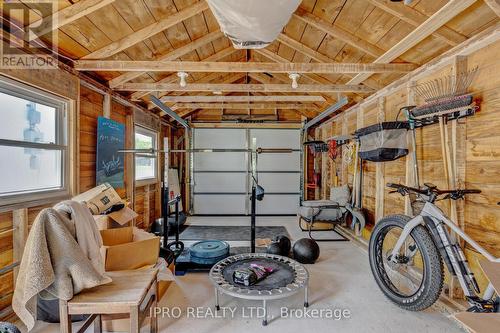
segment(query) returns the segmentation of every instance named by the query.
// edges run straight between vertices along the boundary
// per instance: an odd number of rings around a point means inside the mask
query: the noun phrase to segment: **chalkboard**
[[[103,117],[98,117],[97,142],[96,173],[96,185],[108,183],[116,189],[119,188],[124,188],[124,154],[117,152],[125,148],[125,125]]]

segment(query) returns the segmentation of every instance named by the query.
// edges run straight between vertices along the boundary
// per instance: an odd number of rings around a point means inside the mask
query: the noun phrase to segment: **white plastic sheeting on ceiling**
[[[278,35],[290,19],[291,15],[297,8],[302,0],[208,0],[208,4],[219,24],[224,34],[232,41],[235,48],[246,49],[264,48],[275,40]]]

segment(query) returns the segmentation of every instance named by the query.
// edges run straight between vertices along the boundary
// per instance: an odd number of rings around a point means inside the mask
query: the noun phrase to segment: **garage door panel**
[[[299,149],[301,148],[300,135],[300,130],[292,129],[250,129],[250,138],[256,138],[257,147],[268,148],[284,148]]]
[[[265,194],[264,199],[257,202],[256,209],[257,214],[281,214],[286,215],[293,214],[297,214],[298,209],[300,200],[299,199],[299,195],[279,195]]]
[[[300,171],[300,152],[291,152],[293,153],[281,154],[261,154],[258,156],[258,160],[257,171]]]
[[[297,193],[300,188],[300,173],[259,173],[258,176],[259,184],[264,188],[266,192],[285,193]]]
[[[195,171],[247,171],[247,154],[240,152],[207,153],[203,152],[194,153],[194,165]]]
[[[194,174],[194,176],[196,193],[200,192],[207,193],[215,193],[219,192],[226,193],[246,193],[247,183],[246,173],[220,173],[210,172],[208,173],[198,172]]]
[[[248,196],[243,194],[241,195],[212,195],[194,194],[194,213],[202,215],[205,214],[234,214],[241,215],[246,214],[246,203]]]
[[[245,129],[194,129],[194,148],[209,148],[232,149],[239,149],[246,148],[247,142],[247,138]]]

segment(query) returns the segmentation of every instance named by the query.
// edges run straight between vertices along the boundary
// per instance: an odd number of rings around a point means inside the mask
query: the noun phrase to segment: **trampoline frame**
[[[248,253],[230,256],[216,263],[209,272],[209,277],[215,289],[215,304],[216,310],[220,310],[219,302],[220,294],[228,295],[237,298],[251,300],[259,300],[263,302],[264,314],[263,326],[267,326],[268,320],[267,301],[285,298],[293,295],[304,289],[304,307],[308,307],[308,290],[309,274],[307,270],[303,265],[292,259],[283,256],[264,253]],[[236,262],[250,259],[268,259],[277,261],[289,265],[293,270],[295,274],[293,282],[283,287],[276,288],[269,290],[262,290],[252,289],[251,286],[239,286],[229,283],[224,277],[223,272],[226,267]]]

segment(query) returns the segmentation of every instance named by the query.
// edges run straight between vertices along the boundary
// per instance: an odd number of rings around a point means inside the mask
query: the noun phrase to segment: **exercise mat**
[[[184,241],[191,240],[211,240],[215,239],[227,241],[248,241],[250,238],[250,226],[215,226],[193,225],[186,225],[181,228],[180,239]],[[256,226],[256,238],[267,238],[272,239],[274,236],[281,235],[291,238],[285,227],[281,226]]]

